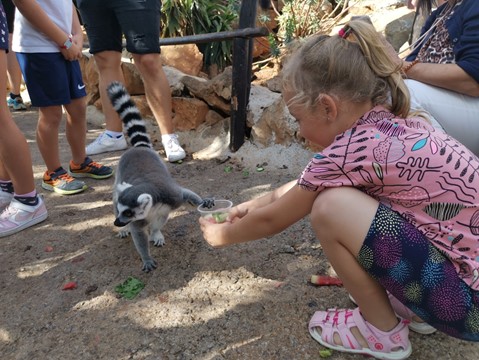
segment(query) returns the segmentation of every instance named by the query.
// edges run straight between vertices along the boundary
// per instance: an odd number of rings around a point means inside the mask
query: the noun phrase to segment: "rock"
[[[162,46],[161,51],[161,57],[163,64],[174,67],[184,73],[190,75],[197,76],[200,72],[203,66],[203,55],[195,44],[187,44],[181,45]]]

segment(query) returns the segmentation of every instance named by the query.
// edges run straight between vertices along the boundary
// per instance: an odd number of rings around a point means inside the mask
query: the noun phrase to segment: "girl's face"
[[[296,105],[294,104],[288,105],[288,109],[291,115],[295,118],[299,125],[301,136],[310,141],[322,147],[327,147],[333,142],[337,134],[336,130],[333,125],[334,123],[330,119],[325,105],[319,102],[315,106],[310,108],[303,105]],[[283,96],[286,103],[288,103],[292,96],[286,92]]]

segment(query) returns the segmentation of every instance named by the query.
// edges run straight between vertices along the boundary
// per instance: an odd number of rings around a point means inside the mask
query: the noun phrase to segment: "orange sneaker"
[[[70,161],[69,168],[69,173],[72,177],[77,178],[87,177],[95,179],[105,179],[111,177],[113,174],[113,170],[112,168],[93,161],[93,160],[88,157],[86,157],[83,163],[79,165],[74,164],[73,161]]]
[[[85,190],[87,186],[83,181],[77,180],[72,177],[61,167],[51,173],[45,172],[43,176],[42,187],[47,190],[52,191],[64,195],[69,195],[79,193]]]

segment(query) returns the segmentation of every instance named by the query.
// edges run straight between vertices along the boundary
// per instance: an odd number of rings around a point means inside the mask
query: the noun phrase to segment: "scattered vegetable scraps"
[[[225,173],[229,173],[232,172],[233,168],[234,167],[227,165],[229,166],[225,166],[224,171]]]
[[[145,286],[143,282],[133,277],[129,277],[128,279],[123,282],[123,283],[116,286],[115,290],[120,296],[130,300],[136,297],[139,293],[144,287]]]
[[[75,282],[70,282],[66,283],[63,287],[62,290],[72,290],[77,288],[77,283]]]
[[[338,278],[325,275],[312,275],[310,280],[311,284],[317,285],[320,286],[343,286],[342,281]]]
[[[331,356],[332,356],[333,352],[331,349],[322,349],[324,350],[320,350],[319,353],[320,358],[327,358]]]

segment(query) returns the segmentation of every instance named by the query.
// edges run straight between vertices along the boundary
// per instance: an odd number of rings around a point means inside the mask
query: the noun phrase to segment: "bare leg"
[[[106,129],[111,131],[120,132],[122,131],[122,124],[117,113],[113,108],[106,92],[106,89],[109,84],[114,81],[119,81],[124,83],[123,73],[121,69],[121,53],[114,51],[103,51],[94,55],[95,60],[99,73],[99,84],[100,96],[103,112],[105,116]]]
[[[15,53],[9,49],[10,50],[7,56],[7,72],[8,78],[11,88],[11,92],[14,94],[20,94],[20,89],[22,78],[22,74]],[[12,34],[9,34],[9,44],[11,44]]]
[[[73,163],[80,165],[85,159],[86,126],[86,106],[85,97],[82,98],[73,99],[70,104],[64,106],[67,113],[66,132],[66,136],[71,149]]]
[[[0,107],[0,140],[0,177],[4,180],[12,179],[16,193],[21,194],[25,194],[35,190],[31,156],[28,145],[24,136],[14,122],[4,99]],[[0,73],[0,88],[3,93],[3,100],[6,96],[5,90],[6,88],[6,69],[7,63],[5,51],[0,51],[0,69],[4,69]]]
[[[52,172],[61,166],[59,155],[59,144],[58,140],[59,132],[59,125],[62,119],[62,106],[50,106],[48,107],[43,107],[39,108],[39,118],[36,136],[39,149],[45,163],[48,171]]]
[[[134,62],[142,76],[145,88],[145,94],[149,105],[160,129],[162,135],[175,133],[172,120],[172,105],[171,92],[168,81],[162,67],[160,55],[158,54],[144,54],[146,55],[133,54]]]
[[[328,259],[342,281],[345,287],[354,298],[361,310],[362,315],[370,324],[383,331],[390,331],[398,324],[398,320],[392,308],[384,288],[371,277],[367,273],[357,261],[357,257],[376,213],[378,202],[372,198],[356,189],[347,187],[324,190],[318,197],[314,203],[311,215],[312,226]],[[351,331],[363,346],[367,347],[367,343],[355,328]]]

